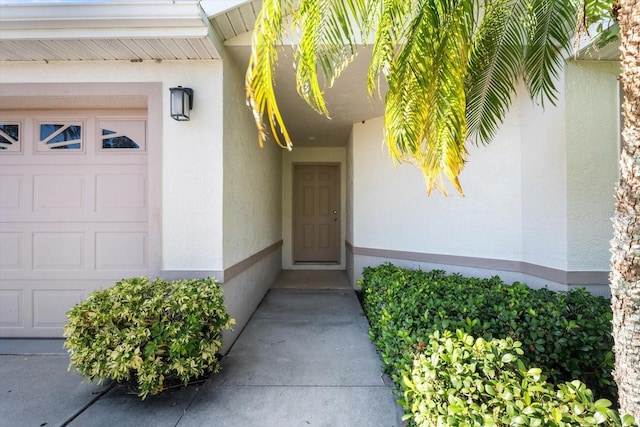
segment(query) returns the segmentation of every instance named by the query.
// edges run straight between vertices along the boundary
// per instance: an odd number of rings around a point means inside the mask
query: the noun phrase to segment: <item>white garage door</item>
[[[148,275],[147,220],[147,123],[145,110],[31,111],[0,112],[0,337],[61,337],[66,311],[97,288],[110,286],[122,277]]]

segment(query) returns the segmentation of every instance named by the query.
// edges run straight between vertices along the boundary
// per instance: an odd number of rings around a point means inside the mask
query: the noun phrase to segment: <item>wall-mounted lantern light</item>
[[[181,86],[170,88],[170,95],[171,117],[178,121],[190,121],[190,112],[193,107],[193,90],[190,88],[184,88]]]

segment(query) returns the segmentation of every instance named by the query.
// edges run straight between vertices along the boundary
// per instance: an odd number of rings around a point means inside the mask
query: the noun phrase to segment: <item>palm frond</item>
[[[300,31],[300,43],[294,55],[298,93],[319,113],[329,115],[324,99],[324,89],[332,84],[354,57],[358,36],[373,37],[372,56],[367,77],[367,86],[370,94],[380,87],[380,79],[385,78],[389,88],[385,101],[385,141],[395,162],[412,162],[424,172],[428,194],[435,188],[446,194],[443,177],[447,178],[458,191],[462,193],[458,177],[466,160],[465,140],[469,134],[476,142],[487,143],[493,138],[515,96],[516,81],[522,76],[531,96],[543,103],[557,100],[556,84],[563,60],[570,47],[576,21],[577,2],[584,1],[587,15],[598,15],[590,10],[601,10],[606,0],[265,0],[254,30],[253,49],[246,77],[248,103],[253,110],[261,145],[270,130],[278,144],[290,149],[292,145],[275,97],[274,74],[284,30],[283,18],[291,14]]]
[[[329,87],[333,85],[335,80],[352,60],[356,54],[356,46],[363,43],[362,28],[361,22],[365,13],[365,0],[329,0],[325,9],[324,18],[326,29],[320,52],[320,59],[323,75]]]
[[[442,178],[443,173],[460,193],[462,192],[458,177],[465,163],[466,153],[464,142],[467,134],[466,129],[464,83],[474,15],[472,2],[461,0],[426,0],[420,2],[404,37],[405,43],[398,46],[389,74],[389,91],[386,99],[385,124],[387,131],[385,137],[394,161],[411,161],[423,170],[429,195],[434,188],[446,194]]]
[[[512,98],[515,93],[515,85],[522,72],[524,61],[525,44],[527,35],[525,26],[526,12],[525,0],[498,0],[488,4],[474,37],[473,46],[470,53],[466,83],[467,110],[466,115],[470,137],[476,142],[485,144],[492,140],[508,109],[512,102]]]
[[[364,4],[362,0],[302,0],[298,9],[294,14],[296,26],[300,28],[301,36],[300,42],[295,52],[296,79],[298,92],[309,105],[322,115],[329,116],[325,103],[323,95],[324,86],[331,86],[335,80],[346,67],[354,59],[357,41],[355,28],[359,21],[358,17],[363,13]],[[325,84],[321,85],[319,80],[318,67],[321,71]]]
[[[265,123],[265,115],[272,134],[277,144],[284,148],[291,149],[292,143],[286,128],[276,100],[274,83],[275,79],[274,74],[278,58],[277,48],[281,43],[284,29],[283,18],[291,7],[289,1],[273,0],[264,0],[262,8],[256,20],[252,43],[252,52],[246,74],[246,96],[248,104],[252,109],[258,131],[259,143],[261,147],[268,136],[267,127]]]
[[[302,0],[299,8],[295,16],[297,25],[301,28],[301,39],[298,47],[295,52],[296,80],[297,90],[304,100],[319,113],[327,116],[328,114],[318,79],[317,66],[318,46],[321,42],[322,18],[320,0]]]
[[[368,72],[367,83],[369,94],[373,94],[379,86],[379,79],[389,74],[390,66],[394,59],[396,47],[405,33],[407,24],[411,21],[411,14],[414,7],[411,1],[377,0],[369,0],[364,18],[363,31],[366,35],[374,33],[372,56]]]
[[[555,86],[563,63],[563,55],[569,51],[576,21],[576,5],[573,1],[559,0],[531,0],[531,8],[529,18],[529,35],[525,59],[524,78],[526,84],[532,97],[539,100],[543,106],[546,99],[554,105],[557,98],[557,90]]]

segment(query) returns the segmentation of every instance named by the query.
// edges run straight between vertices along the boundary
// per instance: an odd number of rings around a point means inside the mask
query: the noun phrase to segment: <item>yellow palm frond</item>
[[[267,126],[279,145],[290,149],[292,145],[276,100],[274,89],[274,73],[283,32],[283,16],[292,15],[294,25],[300,30],[300,40],[294,55],[298,92],[313,109],[328,117],[329,112],[324,100],[324,90],[332,84],[354,57],[359,35],[366,39],[373,35],[372,56],[366,83],[370,94],[380,87],[380,80],[385,79],[389,87],[385,100],[385,141],[394,162],[411,162],[423,171],[429,195],[434,188],[446,195],[445,178],[462,194],[459,177],[468,155],[464,144],[468,134],[477,141],[487,144],[493,137],[511,103],[518,80],[523,77],[532,97],[553,102],[556,92],[554,77],[558,75],[565,51],[569,48],[578,0],[295,0],[298,9],[294,11],[294,0],[264,0],[254,33],[253,50],[247,74],[247,100],[254,112],[261,143],[267,138]],[[589,3],[607,0],[583,0]]]
[[[282,41],[282,36],[284,29],[283,19],[291,8],[290,3],[279,0],[264,0],[262,8],[256,20],[252,43],[253,47],[246,75],[246,91],[247,103],[252,109],[257,127],[260,147],[266,141],[268,133],[264,121],[264,114],[277,144],[284,148],[291,149],[293,145],[286,128],[276,100],[274,83],[275,79],[274,74],[278,58],[277,50]]]
[[[299,7],[294,13],[295,22],[300,31],[300,41],[295,53],[296,82],[298,92],[305,101],[319,113],[328,117],[329,113],[324,102],[324,88],[332,86],[334,81],[354,58],[357,41],[357,21],[353,17],[361,15],[364,7],[364,0],[301,0]],[[319,69],[325,82],[320,83]]]
[[[389,88],[385,102],[386,108],[385,116],[386,140],[392,157],[395,161],[415,163],[423,172],[429,195],[434,188],[446,195],[442,177],[443,173],[462,195],[462,190],[458,178],[466,159],[465,141],[466,137],[465,98],[464,84],[470,43],[470,34],[473,28],[473,13],[467,0],[432,0],[418,8],[404,37],[406,41],[398,47],[393,61],[390,65]]]

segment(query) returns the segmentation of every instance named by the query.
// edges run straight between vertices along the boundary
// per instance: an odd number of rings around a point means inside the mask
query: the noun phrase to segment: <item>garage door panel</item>
[[[23,191],[24,185],[24,176],[21,174],[2,174],[0,177],[0,209],[7,210],[18,211],[22,209],[25,204]]]
[[[0,288],[0,335],[4,337],[25,337],[25,330],[30,331],[30,336],[58,338],[62,337],[62,327],[64,323],[66,312],[75,304],[86,298],[90,293],[98,289],[112,286],[124,277],[116,276],[111,273],[112,278],[89,280],[84,279],[52,278],[46,282],[39,280],[28,280],[4,281]]]
[[[23,274],[18,274],[14,271],[10,271],[2,274],[2,282],[8,283],[13,282],[17,283],[22,281],[45,282],[62,281],[68,284],[77,281],[107,281],[112,285],[123,278],[148,276],[149,272],[145,269],[127,268],[121,269],[98,269],[90,271],[80,271],[48,270],[30,271]],[[0,288],[8,288],[8,286],[3,284]]]
[[[93,156],[81,153],[52,156],[39,154],[35,155],[19,153],[11,153],[1,152],[0,159],[0,169],[11,166],[19,165],[26,166],[39,166],[46,167],[52,164],[66,164],[70,166],[79,166],[83,165],[100,166],[110,166],[115,164],[124,165],[147,165],[146,152],[126,153],[114,149],[115,152],[101,152]]]
[[[27,222],[147,222],[148,181],[145,167],[140,165],[117,165],[117,172],[104,166],[96,166],[89,172],[90,166],[80,166],[65,165],[63,174],[55,174],[63,168],[38,167],[39,171],[47,173],[17,175],[13,174],[0,176],[0,198],[4,198],[1,203],[5,205],[0,212],[0,221],[4,223]],[[24,188],[30,189],[26,194]]]
[[[24,270],[25,266],[24,261],[24,244],[25,234],[21,232],[8,232],[2,231],[0,234],[0,267],[3,271],[10,270]]]
[[[147,237],[146,233],[140,232],[98,232],[96,235],[96,269],[101,270],[113,270],[142,269],[147,267]]]
[[[86,177],[83,175],[65,174],[59,173],[57,174],[35,175],[33,189],[33,204],[35,212],[58,211],[63,209],[70,211],[84,211],[86,207]]]
[[[145,174],[98,174],[96,177],[96,213],[111,212],[119,210],[146,212],[147,188],[147,182]]]
[[[57,223],[53,222],[41,223],[25,223],[3,224],[0,234],[0,265],[2,269],[0,278],[41,277],[46,280],[48,274],[62,269],[69,277],[78,278],[74,272],[78,272],[84,278],[105,277],[100,274],[94,277],[95,269],[102,270],[114,269],[119,272],[131,272],[145,275],[148,264],[148,235],[145,223]]]
[[[54,328],[59,329],[63,327],[65,322],[66,314],[70,307],[82,301],[85,297],[85,293],[84,289],[70,290],[64,285],[57,289],[34,289],[32,294],[33,306],[33,328]]]
[[[23,307],[24,303],[24,296],[23,298],[24,291],[21,289],[0,289],[0,327],[9,328],[24,328],[24,311]]]
[[[70,270],[85,270],[87,264],[85,259],[86,249],[86,233],[76,232],[77,233],[47,232],[37,232],[33,234],[33,270],[40,270],[61,269]]]

